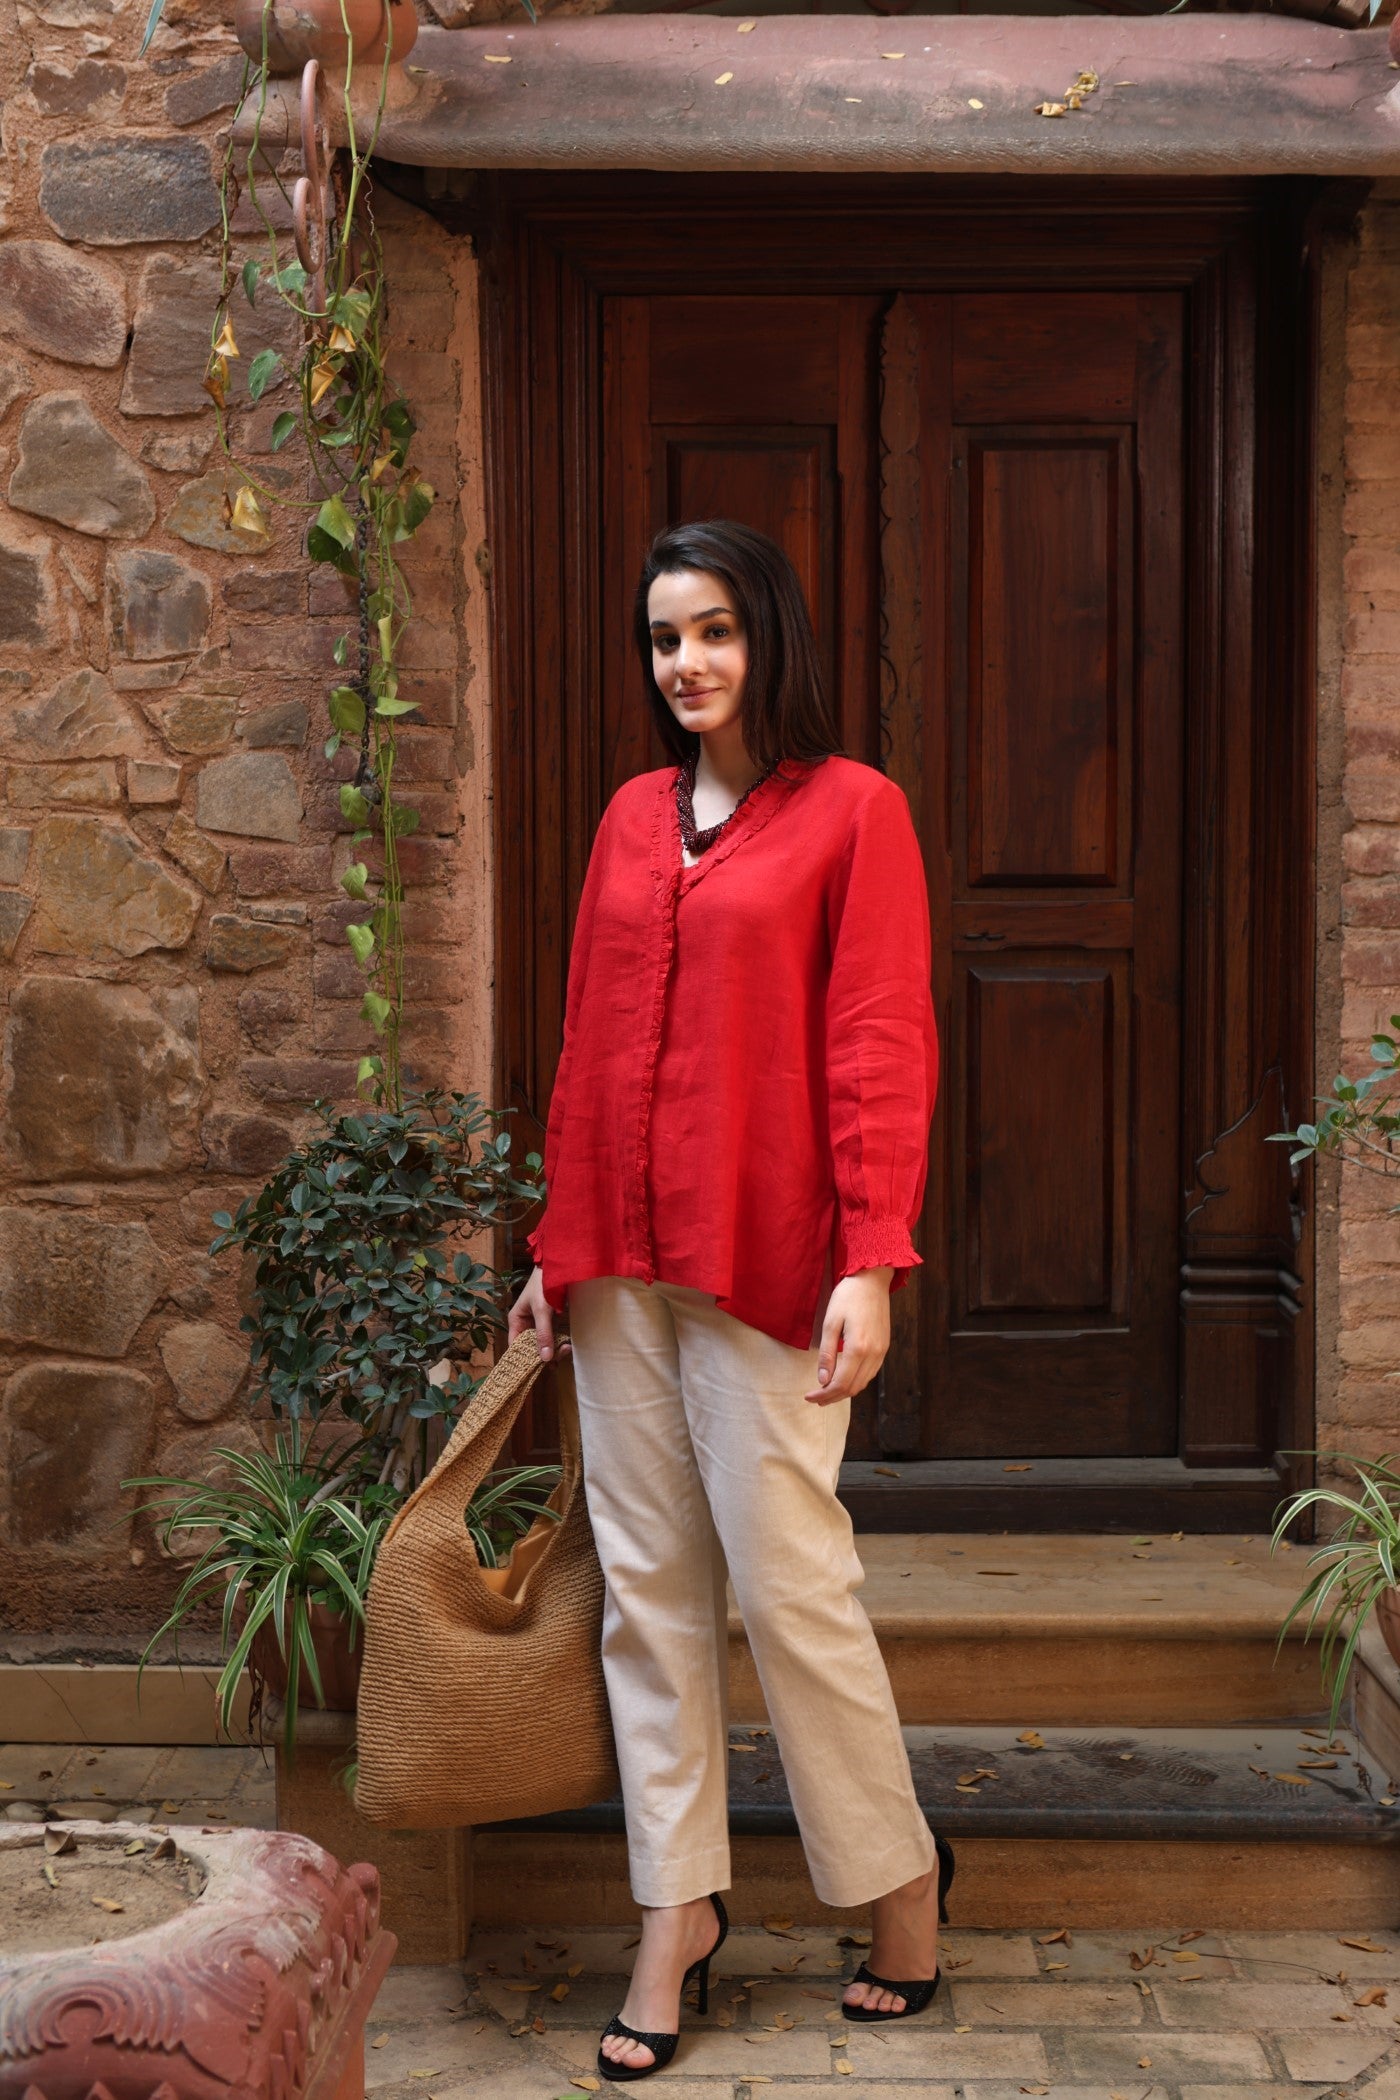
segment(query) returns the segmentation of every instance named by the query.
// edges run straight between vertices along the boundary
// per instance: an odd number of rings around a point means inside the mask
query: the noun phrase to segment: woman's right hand
[[[545,1299],[542,1268],[536,1266],[509,1312],[508,1327],[508,1345],[532,1325],[535,1329],[542,1360],[552,1360],[556,1352],[556,1341],[554,1330],[554,1310]],[[570,1352],[571,1346],[567,1336],[559,1336],[557,1344],[557,1353],[561,1356]]]

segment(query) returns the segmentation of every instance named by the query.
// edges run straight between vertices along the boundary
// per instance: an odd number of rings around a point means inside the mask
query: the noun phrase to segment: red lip
[[[678,695],[681,701],[692,701],[709,697],[720,689],[714,688],[687,690],[680,691]]]

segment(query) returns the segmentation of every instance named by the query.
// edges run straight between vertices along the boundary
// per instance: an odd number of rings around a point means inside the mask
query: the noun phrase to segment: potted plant
[[[1307,1610],[1306,1636],[1323,1620],[1320,1656],[1325,1686],[1330,1686],[1330,1728],[1336,1729],[1345,1688],[1366,1621],[1373,1612],[1392,1658],[1400,1665],[1400,1455],[1388,1453],[1373,1459],[1331,1450],[1286,1453],[1330,1462],[1334,1469],[1351,1468],[1357,1487],[1329,1483],[1301,1490],[1279,1507],[1272,1543],[1275,1550],[1300,1517],[1323,1510],[1337,1518],[1336,1528],[1309,1558],[1310,1578],[1282,1624],[1280,1642],[1299,1614]],[[1267,1141],[1294,1145],[1289,1164],[1331,1153],[1353,1170],[1392,1179],[1400,1175],[1400,1114],[1394,1106],[1400,1078],[1400,1016],[1390,1016],[1391,1033],[1376,1031],[1370,1042],[1371,1069],[1354,1081],[1337,1074],[1333,1095],[1314,1097],[1322,1111],[1316,1121],[1270,1136]],[[1390,1215],[1400,1214],[1400,1204],[1392,1204]]]
[[[212,1255],[237,1247],[254,1258],[253,1310],[242,1319],[254,1373],[250,1402],[275,1424],[267,1450],[217,1449],[209,1478],[145,1477],[125,1485],[162,1491],[143,1511],[156,1517],[167,1549],[188,1537],[205,1541],[142,1661],[211,1602],[220,1604],[223,1665],[218,1685],[219,1719],[227,1733],[244,1667],[253,1676],[256,1712],[266,1688],[283,1701],[283,1749],[292,1754],[300,1704],[353,1708],[358,1669],[357,1637],[378,1543],[395,1511],[436,1460],[457,1414],[483,1383],[453,1361],[481,1350],[502,1322],[495,1295],[501,1278],[451,1242],[507,1217],[510,1204],[538,1199],[539,1155],[527,1155],[528,1180],[515,1176],[509,1139],[475,1097],[426,1089],[400,1108],[339,1113],[324,1099],[314,1105],[322,1126],[232,1216],[216,1213]],[[507,1568],[515,1542],[552,1521],[559,1466],[500,1467],[483,1481],[464,1518],[484,1569]]]

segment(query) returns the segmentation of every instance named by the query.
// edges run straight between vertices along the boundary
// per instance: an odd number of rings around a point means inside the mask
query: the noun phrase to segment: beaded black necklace
[[[729,814],[719,822],[702,830],[696,828],[693,804],[696,762],[693,758],[680,762],[676,781],[676,798],[684,850],[696,856],[714,844],[748,798],[776,769],[776,762],[759,775],[744,791]]]

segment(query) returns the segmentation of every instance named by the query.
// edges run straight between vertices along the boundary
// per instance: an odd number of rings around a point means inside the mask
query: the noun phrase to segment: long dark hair
[[[816,639],[801,584],[789,557],[773,539],[741,523],[722,519],[670,526],[656,536],[644,562],[635,600],[634,631],[648,701],[662,741],[679,761],[696,759],[701,735],[680,725],[653,678],[648,590],[659,575],[691,570],[717,575],[732,594],[748,640],[748,668],[740,714],[744,745],[755,764],[765,769],[786,759],[818,759],[843,749],[826,701]]]

